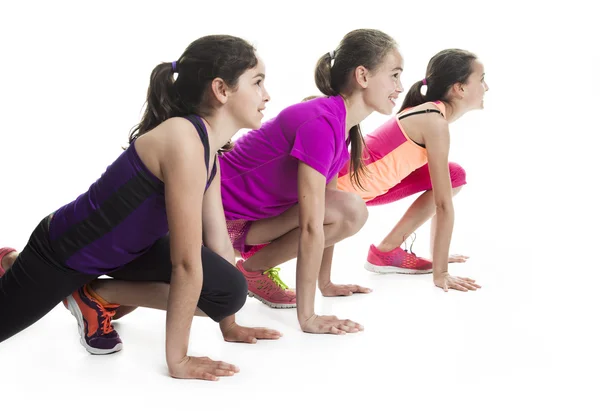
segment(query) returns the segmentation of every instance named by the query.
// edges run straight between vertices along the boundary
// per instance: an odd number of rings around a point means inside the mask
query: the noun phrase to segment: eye
[[[261,79],[260,79],[255,83],[258,87],[259,86],[261,85],[263,80]]]
[[[399,73],[396,73],[394,74],[393,75],[394,78],[399,78]]]

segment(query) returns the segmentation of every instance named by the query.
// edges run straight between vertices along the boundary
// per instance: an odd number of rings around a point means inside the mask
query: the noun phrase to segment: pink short
[[[235,250],[242,252],[247,252],[251,246],[246,246],[245,241],[252,222],[247,220],[229,220],[231,221],[226,221],[228,233],[233,246]]]
[[[420,192],[431,190],[432,188],[428,165],[426,164],[414,171],[386,193],[375,198],[367,202],[367,206],[371,206],[387,204],[394,202]],[[460,165],[450,162],[449,167],[451,182],[453,188],[461,186],[466,184],[466,172]]]

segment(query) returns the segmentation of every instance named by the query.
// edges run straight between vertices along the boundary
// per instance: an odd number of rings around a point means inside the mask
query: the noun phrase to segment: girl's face
[[[263,60],[259,58],[256,66],[247,70],[239,77],[237,89],[232,93],[227,102],[229,106],[229,110],[237,121],[240,128],[255,129],[260,128],[262,119],[264,116],[262,112],[265,108],[266,103],[271,99],[264,85],[265,73],[265,66]]]
[[[396,100],[400,93],[404,91],[400,77],[403,71],[403,58],[398,50],[394,49],[387,54],[374,72],[367,73],[367,85],[364,89],[364,102],[376,112],[386,115],[392,114],[396,105]]]
[[[484,65],[478,60],[474,60],[472,64],[473,66],[473,71],[466,82],[463,86],[464,96],[464,101],[469,109],[482,109],[484,104],[484,95],[489,89],[484,77]]]

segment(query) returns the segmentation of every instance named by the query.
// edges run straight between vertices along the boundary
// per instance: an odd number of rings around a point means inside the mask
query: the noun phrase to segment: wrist
[[[223,333],[227,331],[233,327],[236,323],[235,322],[235,317],[236,316],[232,315],[230,316],[225,318],[219,322],[219,326],[221,330]]]
[[[171,371],[172,371],[179,366],[187,361],[188,358],[187,355],[180,356],[182,355],[167,354],[166,358],[167,366],[170,372]]]
[[[304,324],[314,317],[316,317],[316,315],[313,310],[313,312],[307,313],[302,313],[298,312],[298,315],[297,315],[299,323],[302,325]]]
[[[435,270],[434,268],[433,275],[434,279],[441,279],[445,277],[445,276],[449,274],[448,271]]]
[[[330,280],[331,279],[322,279],[324,280],[319,279],[318,283],[318,287],[320,291],[321,291],[326,288],[332,284]]]

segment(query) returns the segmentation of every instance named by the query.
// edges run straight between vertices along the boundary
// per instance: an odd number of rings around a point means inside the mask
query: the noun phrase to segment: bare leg
[[[398,247],[413,233],[428,220],[435,216],[435,205],[432,189],[424,193],[415,200],[394,228],[384,239],[377,248],[384,252],[388,252]],[[461,190],[462,186],[453,188],[453,197]],[[433,244],[433,230],[430,244]],[[434,227],[435,222],[432,221],[432,231]]]
[[[129,314],[139,307],[129,306],[118,306],[120,307],[115,310],[116,311],[115,315],[112,319],[113,321],[119,319],[128,314]]]
[[[249,271],[263,271],[276,266],[297,256],[299,240],[299,206],[297,205],[276,217],[253,222],[246,238],[246,243],[250,245],[272,242],[267,246],[263,248],[244,262],[244,268]],[[368,214],[364,201],[356,195],[335,190],[327,190],[325,202],[324,234],[326,248],[354,234],[360,230],[366,221]]]
[[[127,307],[121,312],[119,317],[123,316],[137,307],[141,307],[152,308],[166,311],[169,291],[170,287],[169,284],[154,282],[134,282],[109,279],[105,280],[96,280],[91,283],[92,289],[105,300],[112,304],[118,304]],[[205,316],[207,315],[197,308],[195,314],[197,316]]]

